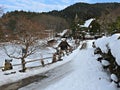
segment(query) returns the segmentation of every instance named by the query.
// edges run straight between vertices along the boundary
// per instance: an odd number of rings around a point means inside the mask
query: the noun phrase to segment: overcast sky
[[[30,11],[39,12],[46,12],[54,10],[61,10],[68,6],[69,6],[78,2],[94,3],[109,2],[119,2],[120,4],[120,0],[0,0],[0,6],[4,7],[4,12],[18,10]]]

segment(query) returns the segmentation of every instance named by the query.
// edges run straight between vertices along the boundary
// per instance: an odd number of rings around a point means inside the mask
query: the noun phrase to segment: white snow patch
[[[116,82],[118,81],[118,79],[116,75],[115,74],[111,74],[111,79]]]
[[[103,66],[108,66],[110,63],[106,60],[102,60],[101,62]]]

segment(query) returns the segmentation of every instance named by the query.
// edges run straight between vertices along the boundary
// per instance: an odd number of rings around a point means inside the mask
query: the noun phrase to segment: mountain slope
[[[74,19],[76,14],[78,14],[79,18],[83,20],[87,20],[87,19],[91,18],[95,17],[93,18],[97,17],[97,18],[101,16],[103,12],[110,13],[112,11],[113,11],[119,7],[120,7],[120,3],[98,3],[94,4],[82,3],[78,3],[74,4],[70,6],[69,6],[66,8],[60,11],[54,11],[47,13],[55,16],[59,16],[58,15],[68,19],[73,20]]]

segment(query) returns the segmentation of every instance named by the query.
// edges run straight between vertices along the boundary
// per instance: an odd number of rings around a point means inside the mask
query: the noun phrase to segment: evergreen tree
[[[81,31],[80,25],[84,24],[83,23],[83,21],[79,18],[77,14],[76,14],[73,22],[72,23],[71,28],[72,32],[72,36],[75,38],[79,38],[80,36],[80,29]]]
[[[109,33],[113,34],[116,33],[120,32],[120,16],[118,17],[117,17],[116,21],[111,23],[110,25],[109,23]]]
[[[116,27],[119,32],[120,30],[120,16],[119,16],[116,21]]]
[[[0,26],[0,41],[3,41],[4,36],[1,24]]]
[[[90,30],[90,34],[96,35],[94,34],[100,34],[100,24],[95,20],[91,23]]]

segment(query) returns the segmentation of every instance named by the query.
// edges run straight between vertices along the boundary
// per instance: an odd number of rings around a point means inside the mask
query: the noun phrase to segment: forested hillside
[[[68,25],[65,19],[60,17],[48,15],[40,13],[32,12],[18,11],[13,11],[15,12],[10,12],[2,16],[2,20],[3,22],[7,19],[7,21],[5,23],[8,23],[6,24],[3,23],[3,26],[4,25],[8,27],[8,29],[10,29],[14,30],[15,28],[15,23],[20,21],[17,20],[19,19],[17,18],[22,19],[22,17],[24,17],[32,21],[33,22],[34,21],[38,23],[40,25],[44,26],[45,29],[50,29],[61,30],[67,27],[68,27]],[[9,26],[10,24],[10,28]]]
[[[117,27],[118,30],[119,29],[119,25],[117,25],[116,26],[116,21],[119,24],[119,20],[120,12],[120,3],[98,3],[94,4],[82,3],[76,3],[76,4],[69,6],[66,8],[62,10],[58,11],[54,10],[49,12],[45,12],[39,13],[34,12],[18,11],[9,12],[3,15],[1,19],[1,24],[4,30],[0,32],[2,36],[2,33],[11,32],[15,32],[20,29],[16,26],[20,19],[21,21],[23,17],[31,21],[32,24],[37,24],[40,28],[41,26],[41,30],[46,30],[51,29],[55,31],[55,32],[59,32],[67,28],[71,28],[71,27],[74,22],[74,20],[77,13],[79,20],[83,22],[88,19],[92,18],[96,18],[97,22],[99,23],[102,30],[107,29],[109,29],[109,33],[110,32],[114,29],[117,29],[114,27],[118,26]],[[115,20],[117,20],[118,18],[118,21]],[[115,24],[114,26],[112,25]],[[27,21],[26,22],[27,24]]]
[[[100,25],[101,32],[102,31],[107,30],[109,31],[105,31],[110,33],[115,31],[112,30],[118,29],[117,30],[118,32],[119,30],[118,31],[119,26],[120,25],[115,25],[115,24],[120,22],[119,18],[120,16],[120,3],[98,3],[94,4],[82,3],[76,3],[76,4],[69,6],[63,10],[59,11],[52,11],[47,14],[49,14],[55,16],[59,16],[65,18],[69,23],[70,28],[74,23],[75,16],[77,13],[80,22],[79,23],[82,21],[83,22],[88,19],[93,18],[95,18],[97,23],[101,24]]]
[[[108,14],[112,12],[110,11],[113,11],[119,7],[120,7],[120,3],[98,3],[94,4],[82,3],[76,3],[76,4],[69,6],[63,10],[59,11],[52,11],[47,14],[50,14],[56,16],[56,15],[59,16],[66,18],[69,20],[69,19],[72,20],[74,19],[76,13],[77,13],[80,19],[85,20],[91,18],[98,18],[103,14],[101,13],[105,13]]]

